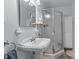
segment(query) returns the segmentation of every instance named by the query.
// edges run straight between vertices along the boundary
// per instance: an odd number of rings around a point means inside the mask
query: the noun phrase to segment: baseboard
[[[49,57],[49,59],[56,59],[60,56],[64,54],[64,49],[54,54],[52,54],[44,53],[46,54],[44,55]]]

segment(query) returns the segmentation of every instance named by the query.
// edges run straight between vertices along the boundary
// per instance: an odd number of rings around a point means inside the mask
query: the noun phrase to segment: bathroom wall
[[[63,15],[66,16],[74,16],[73,10],[73,6],[71,5],[67,6],[56,7],[56,8],[62,11],[63,11]]]
[[[60,8],[64,13],[64,15],[69,15],[70,16],[74,15],[75,3],[74,4],[75,0],[58,0],[60,1],[56,0],[40,0],[43,5],[43,8]]]
[[[65,16],[64,19],[63,27],[64,31],[63,29],[64,33],[64,41],[63,39],[64,43],[64,48],[73,48],[74,46],[74,18],[71,16]]]
[[[4,3],[4,14],[5,12],[4,18],[5,16],[4,23],[4,29],[5,27],[4,32],[4,40],[7,41],[8,40],[10,42],[16,41],[15,38],[15,31],[18,26],[19,26],[18,21],[18,15],[17,4],[17,0],[5,0]]]

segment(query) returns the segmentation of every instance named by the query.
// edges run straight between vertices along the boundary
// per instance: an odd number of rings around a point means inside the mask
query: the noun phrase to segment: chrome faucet
[[[31,40],[31,42],[35,40],[35,38],[39,38],[40,34],[41,33],[37,33],[37,36],[36,37],[32,37],[30,40]]]
[[[29,40],[31,40],[31,42],[35,40],[36,37],[31,37],[33,38]]]

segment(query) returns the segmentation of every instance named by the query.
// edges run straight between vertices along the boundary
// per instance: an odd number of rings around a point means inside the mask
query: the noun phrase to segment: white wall
[[[64,19],[64,28],[63,26],[64,30],[63,29],[64,33],[64,41],[63,39],[64,43],[64,48],[73,48],[74,46],[74,20],[72,16],[66,16]]]
[[[4,32],[5,36],[4,34],[4,38],[5,42],[7,39],[10,43],[11,42],[15,41],[15,34],[14,36],[15,32],[15,29],[19,26],[18,21],[18,14],[17,10],[18,12],[17,7],[17,0],[5,0],[4,3],[4,8],[5,18],[4,29],[5,27]]]
[[[74,16],[73,13],[73,6],[64,6],[62,7],[56,7],[60,10],[63,11],[63,15],[66,16]]]
[[[64,15],[69,16],[74,16],[74,12],[75,8],[74,9],[75,5],[75,0],[40,0],[43,6],[42,8],[58,8],[62,10],[64,14]]]

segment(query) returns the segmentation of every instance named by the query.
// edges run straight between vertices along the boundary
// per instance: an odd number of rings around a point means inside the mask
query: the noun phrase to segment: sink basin
[[[37,51],[46,49],[50,43],[50,39],[48,38],[35,38],[35,40],[31,41],[32,38],[26,39],[26,37],[23,41],[18,44],[17,43],[17,47],[18,47],[24,50],[31,51]]]

